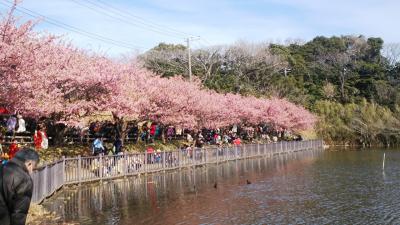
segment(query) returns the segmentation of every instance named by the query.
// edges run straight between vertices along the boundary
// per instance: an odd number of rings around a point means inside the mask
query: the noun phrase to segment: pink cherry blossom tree
[[[27,115],[38,118],[43,117],[51,118],[55,121],[69,125],[77,124],[81,118],[101,112],[108,112],[112,114],[118,131],[121,137],[125,137],[128,121],[151,120],[166,125],[180,126],[188,129],[215,128],[227,127],[236,124],[257,125],[263,123],[271,124],[275,129],[302,130],[312,128],[316,121],[315,116],[305,109],[284,99],[273,98],[269,99],[233,94],[223,94],[203,88],[200,81],[189,82],[180,76],[168,78],[163,78],[145,69],[134,61],[126,63],[114,61],[101,55],[88,52],[78,49],[54,36],[35,33],[32,29],[35,23],[31,21],[17,25],[19,22],[12,16],[14,7],[0,22],[0,104],[12,110],[17,110]]]

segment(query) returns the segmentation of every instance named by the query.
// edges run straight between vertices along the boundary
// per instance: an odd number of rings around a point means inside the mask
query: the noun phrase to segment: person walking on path
[[[18,152],[12,160],[11,160],[5,165],[0,165],[0,225],[23,225],[25,224],[31,200],[33,188],[33,182],[30,175],[38,164],[39,160],[39,155],[34,149],[23,149]]]
[[[92,145],[92,152],[93,156],[98,156],[96,155],[104,154],[106,151],[105,147],[104,147],[102,138],[97,137],[94,141]]]
[[[118,137],[117,137],[114,143],[113,147],[113,151],[115,155],[117,155],[122,152],[123,152],[123,147],[122,140]]]

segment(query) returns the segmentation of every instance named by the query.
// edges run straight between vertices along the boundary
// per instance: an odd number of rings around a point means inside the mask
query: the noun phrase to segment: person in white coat
[[[19,115],[17,116],[18,120],[18,128],[16,132],[19,133],[27,132],[26,131],[26,125],[25,121],[21,115]]]

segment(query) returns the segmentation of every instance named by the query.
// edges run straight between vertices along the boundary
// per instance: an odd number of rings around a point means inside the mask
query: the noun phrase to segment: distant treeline
[[[296,40],[281,44],[265,43],[253,44],[242,42],[227,46],[215,46],[192,50],[192,66],[193,74],[199,78],[205,86],[223,93],[229,92],[240,93],[246,95],[282,97],[296,103],[300,103],[320,116],[320,121],[316,129],[319,135],[327,141],[342,144],[383,145],[394,145],[400,142],[400,90],[400,44],[385,44],[381,38],[367,38],[363,36],[342,36],[340,37],[317,37],[308,42],[304,42]],[[149,69],[166,77],[181,74],[187,77],[187,48],[182,45],[172,45],[162,43],[138,57],[140,61]]]

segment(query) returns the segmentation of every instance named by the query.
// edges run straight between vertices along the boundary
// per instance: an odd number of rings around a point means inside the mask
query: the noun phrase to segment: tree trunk
[[[161,137],[163,144],[167,144],[166,143],[165,133],[167,129],[165,129],[165,126],[162,126],[160,127]]]
[[[54,136],[52,137],[53,141],[53,145],[60,145],[64,143],[64,139],[66,130],[66,127],[59,124],[55,124],[53,130],[54,128]]]
[[[128,124],[126,120],[122,116],[120,117],[113,113],[113,117],[115,124],[116,137],[114,138],[120,138],[122,142],[122,145],[124,145],[124,142],[127,135],[127,130]]]
[[[47,119],[43,121],[46,129],[46,133],[48,137],[52,137],[50,138],[49,139],[50,144],[55,145],[62,145],[64,142],[65,134],[67,130],[67,126],[63,124],[57,122],[61,120],[62,119],[60,115],[58,114],[53,114]],[[41,122],[37,120],[38,124]]]

